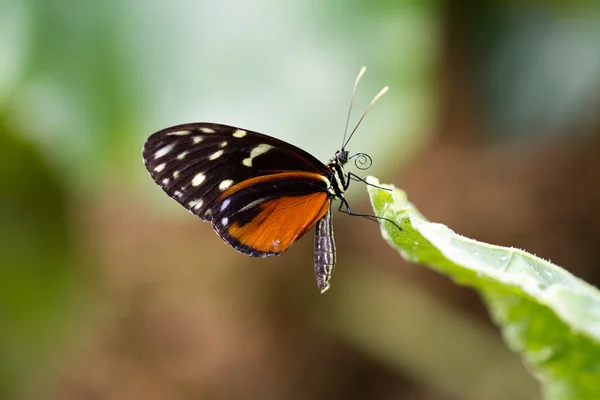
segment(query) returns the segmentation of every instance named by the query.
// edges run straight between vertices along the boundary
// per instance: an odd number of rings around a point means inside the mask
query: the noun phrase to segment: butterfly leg
[[[319,290],[323,293],[327,291],[330,286],[329,281],[333,273],[335,265],[336,257],[335,245],[333,232],[331,206],[329,206],[327,213],[316,223],[315,236],[314,269]]]
[[[374,187],[383,190],[387,191],[391,191],[391,189],[382,187],[372,184],[368,182],[363,178],[351,172],[348,172],[347,175],[348,180],[347,178],[346,184],[344,190],[347,190],[351,180],[359,181],[365,183],[366,185]]]
[[[393,221],[389,219],[384,217],[380,217],[372,214],[367,214],[355,213],[351,211],[349,204],[344,197],[340,198],[341,202],[338,210],[347,214],[351,216],[358,216],[363,217],[370,220],[374,222],[378,222],[378,220],[383,220],[392,223],[400,232],[403,229]],[[345,209],[341,208],[345,207]]]
[[[341,202],[339,208],[338,206],[338,211],[343,212],[351,216],[358,216],[366,218],[374,221],[377,222],[377,219],[385,219],[385,218],[370,214],[365,214],[355,213],[351,211],[349,204],[345,198],[340,198]],[[342,208],[345,207],[345,209]]]

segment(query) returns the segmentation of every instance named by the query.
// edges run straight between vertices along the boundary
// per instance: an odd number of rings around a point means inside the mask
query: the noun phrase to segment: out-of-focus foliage
[[[37,149],[0,121],[0,159],[2,163],[0,170],[0,222],[0,350],[1,356],[0,369],[0,397],[9,399],[16,382],[23,384],[26,377],[42,370],[44,363],[48,360],[47,347],[56,339],[62,315],[72,307],[68,303],[71,284],[76,273],[72,264],[70,234],[67,217],[67,200],[64,184],[48,166]]]
[[[132,137],[127,129],[137,111],[136,94],[136,83],[129,58],[131,50],[126,47],[126,32],[123,27],[121,6],[111,3],[86,3],[63,0],[31,1],[8,1],[2,7],[7,23],[5,41],[10,42],[3,57],[5,64],[18,66],[8,78],[11,83],[1,97],[9,123],[19,126],[23,135],[39,145],[54,167],[60,168],[61,175],[80,184],[93,186],[92,180],[101,173],[118,171],[130,176],[130,168],[123,168],[131,158],[131,154],[122,154]]]
[[[481,110],[488,138],[495,141],[520,140],[544,140],[563,137],[589,135],[587,131],[599,121],[596,104],[600,101],[600,55],[597,44],[600,40],[600,3],[591,1],[565,2],[558,1],[546,7],[535,6],[528,2],[482,2],[475,5],[464,5],[472,35],[466,39],[470,50],[474,81],[480,85],[478,93],[483,100]]]
[[[600,291],[559,267],[518,249],[495,246],[469,239],[455,233],[444,225],[428,222],[406,198],[406,194],[393,186],[381,185],[388,191],[375,188],[380,182],[376,179],[370,178],[369,192],[374,210],[378,216],[394,221],[398,227],[384,220],[380,225],[384,237],[407,261],[425,264],[449,276],[458,283],[472,287],[479,291],[485,300],[495,321],[503,330],[505,339],[511,348],[521,353],[539,378],[546,399],[561,400],[574,400],[597,399],[600,394]]]

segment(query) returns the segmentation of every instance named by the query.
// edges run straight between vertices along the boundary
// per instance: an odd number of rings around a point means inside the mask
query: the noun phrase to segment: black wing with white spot
[[[151,176],[166,193],[190,211],[205,220],[212,221],[212,208],[216,199],[225,190],[243,181],[253,178],[288,171],[302,171],[316,173],[328,177],[331,173],[330,169],[310,154],[293,145],[266,135],[244,129],[212,123],[193,123],[175,126],[159,131],[150,136],[144,144],[143,155],[145,165]]]

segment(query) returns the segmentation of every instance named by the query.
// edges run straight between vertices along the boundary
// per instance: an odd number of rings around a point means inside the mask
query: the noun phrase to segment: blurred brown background
[[[430,220],[445,223],[461,234],[492,243],[523,248],[571,270],[592,283],[598,284],[600,225],[600,6],[590,1],[484,1],[472,6],[456,2],[370,1],[301,2],[297,0],[166,2],[134,0],[90,3],[71,0],[7,0],[0,4],[0,386],[1,399],[392,399],[439,400],[533,399],[539,388],[516,355],[507,350],[476,295],[421,266],[407,264],[381,240],[375,223],[335,214],[338,265],[329,293],[319,296],[312,272],[312,235],[308,235],[280,258],[255,260],[234,252],[204,224],[166,197],[145,173],[141,157],[142,142],[153,131],[182,122],[214,121],[260,131],[294,142],[325,161],[339,148],[351,84],[362,64],[369,66],[357,96],[357,110],[387,83],[392,89],[376,106],[349,146],[351,151],[366,151],[374,158],[373,174],[406,190],[410,199]],[[350,188],[353,210],[368,211],[369,206],[362,186]]]

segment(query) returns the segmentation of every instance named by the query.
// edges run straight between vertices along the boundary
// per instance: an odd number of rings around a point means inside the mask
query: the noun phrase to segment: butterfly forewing
[[[224,125],[208,123],[194,123],[175,126],[159,131],[148,138],[144,146],[143,155],[146,167],[154,180],[166,193],[189,210],[203,219],[212,221],[213,202],[226,190],[248,179],[286,171],[304,171],[326,176],[330,171],[328,167],[308,153],[292,145],[266,135],[244,129]]]
[[[175,126],[158,132],[149,137],[144,146],[143,154],[146,167],[155,181],[164,191],[190,211],[205,220],[211,221],[218,234],[240,252],[254,256],[264,257],[282,253],[288,248],[323,216],[329,206],[328,188],[331,169],[306,152],[292,145],[269,136],[243,129],[217,124],[198,123]]]

